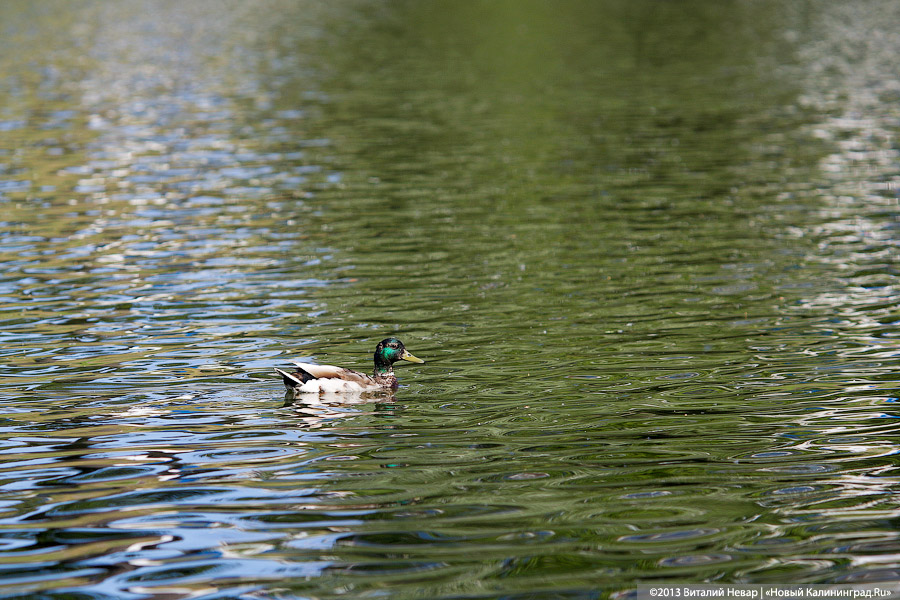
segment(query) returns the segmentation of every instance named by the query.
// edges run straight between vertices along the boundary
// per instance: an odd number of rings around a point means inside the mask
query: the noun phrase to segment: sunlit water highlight
[[[892,3],[518,3],[6,3],[0,6],[0,353],[4,368],[0,430],[0,589],[11,598],[429,598],[584,599],[631,594],[637,581],[834,582],[897,580],[900,569],[896,492],[898,328],[896,308],[898,11]],[[274,368],[298,357],[368,370],[375,342],[394,334],[428,363],[401,368],[397,394],[351,401],[286,402]]]

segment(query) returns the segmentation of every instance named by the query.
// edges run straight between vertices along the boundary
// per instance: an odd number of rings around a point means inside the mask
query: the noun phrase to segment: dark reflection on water
[[[0,587],[7,596],[54,598],[595,598],[630,592],[637,581],[838,582],[896,580],[897,325],[896,294],[898,12],[892,3],[432,2],[307,4],[272,2],[6,3],[0,5],[0,347],[5,376],[0,383]],[[403,387],[389,398],[287,402],[272,368],[298,356],[368,369],[373,345],[396,333],[426,364],[400,370]]]

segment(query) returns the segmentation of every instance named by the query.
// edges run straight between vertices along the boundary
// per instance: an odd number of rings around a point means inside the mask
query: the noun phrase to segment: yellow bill
[[[425,361],[413,355],[404,349],[400,357],[402,361],[403,360],[415,363],[424,363]]]

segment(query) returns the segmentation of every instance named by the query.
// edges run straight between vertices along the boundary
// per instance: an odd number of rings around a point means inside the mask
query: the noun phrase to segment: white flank
[[[296,391],[304,393],[323,393],[344,394],[348,393],[352,394],[361,392],[368,389],[357,383],[334,378],[320,378],[316,379],[312,379],[300,386],[296,388]]]

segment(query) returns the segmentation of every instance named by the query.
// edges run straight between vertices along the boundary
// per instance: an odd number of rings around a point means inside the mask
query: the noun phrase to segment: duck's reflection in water
[[[395,393],[380,393],[352,394],[320,394],[316,393],[304,394],[285,394],[284,408],[292,408],[299,418],[299,425],[312,428],[320,427],[335,423],[339,419],[345,419],[359,416],[392,413],[399,408]]]

